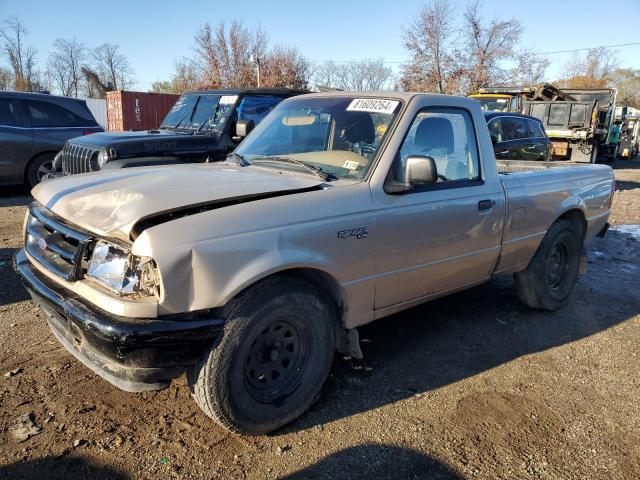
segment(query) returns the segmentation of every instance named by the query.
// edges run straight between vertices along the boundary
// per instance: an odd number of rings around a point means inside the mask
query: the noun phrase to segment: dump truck
[[[524,103],[524,113],[540,119],[543,123],[546,132],[552,141],[552,159],[594,163],[598,160],[614,161],[617,151],[617,140],[612,133],[615,121],[616,90],[609,88],[602,89],[562,89],[556,99],[540,99],[540,96],[535,95]]]

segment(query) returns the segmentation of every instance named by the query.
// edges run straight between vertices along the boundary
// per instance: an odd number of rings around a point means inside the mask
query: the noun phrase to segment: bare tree
[[[95,48],[92,52],[93,61],[92,70],[99,76],[100,80],[107,88],[107,90],[123,90],[131,87],[135,82],[133,79],[133,71],[126,56],[120,53],[118,45],[106,43]]]
[[[200,88],[202,78],[198,67],[193,60],[186,58],[182,58],[174,64],[175,71],[170,80],[166,81],[159,81],[153,82],[150,91],[157,93],[166,93],[181,94],[188,91],[197,90]]]
[[[464,33],[466,41],[465,61],[470,91],[474,91],[481,87],[488,86],[492,84],[502,84],[509,80],[508,72],[504,67],[504,62],[514,59],[517,54],[516,48],[519,43],[523,29],[520,23],[514,19],[503,20],[495,18],[486,23],[481,15],[481,5],[478,1],[468,5],[464,15],[465,25]]]
[[[1,67],[0,68],[0,90],[7,90],[11,88],[13,84],[13,77],[11,71],[5,68]]]
[[[339,68],[337,78],[337,86],[342,89],[363,91],[368,90],[383,90],[391,88],[391,82],[393,78],[393,73],[391,69],[385,66],[383,60],[374,60],[367,59],[360,61],[356,61],[344,64]]]
[[[630,106],[636,108],[640,108],[640,70],[627,68],[618,68],[612,73],[613,84],[618,90],[617,104]]]
[[[308,85],[310,68],[309,63],[296,47],[275,46],[261,63],[261,86],[268,87],[286,87],[300,90],[307,89]]]
[[[335,61],[327,61],[313,67],[312,74],[312,81],[317,87],[340,88],[337,87],[338,79],[338,71],[340,67]]]
[[[362,60],[355,60],[341,64],[338,64],[332,61],[325,62],[315,69],[313,78],[316,85],[347,90],[365,91],[370,90],[387,90],[393,88],[394,78],[391,68],[387,67],[382,59],[366,59]]]
[[[197,59],[202,69],[202,88],[249,87],[258,85],[251,56],[255,58],[264,60],[267,48],[267,39],[265,34],[261,29],[251,30],[244,27],[239,21],[233,20],[227,30],[225,23],[221,21],[213,30],[208,23],[195,36]]]
[[[54,49],[50,55],[48,65],[48,71],[52,79],[60,93],[65,96],[73,96],[78,97],[82,81],[84,77],[82,69],[85,66],[87,58],[85,44],[74,38],[72,39],[57,39],[54,43]]]
[[[18,91],[33,91],[37,88],[36,53],[35,48],[24,46],[24,38],[27,33],[27,29],[17,17],[10,17],[4,22],[4,26],[0,31],[0,40],[3,40],[2,50],[9,63],[13,72],[13,88]]]
[[[187,59],[183,59],[176,63],[176,72],[171,80],[173,87],[174,93],[182,93],[186,91],[195,90],[200,88],[200,80],[196,64],[191,60]]]
[[[546,71],[550,64],[549,60],[541,57],[529,51],[525,50],[515,54],[515,66],[510,70],[508,82],[512,84],[519,84],[532,86],[544,82],[546,75]]]
[[[464,71],[461,64],[461,53],[455,48],[457,33],[453,23],[453,9],[448,0],[434,0],[422,8],[415,19],[405,31],[403,36],[405,48],[411,56],[411,60],[402,67],[402,74],[399,82],[402,88],[406,90],[426,91],[440,93],[459,93],[459,81]]]
[[[576,56],[567,66],[565,70],[568,74],[567,77],[557,82],[559,86],[567,88],[601,88],[606,87],[612,83],[613,79],[613,74],[618,67],[618,63],[615,53],[605,48],[590,49],[584,56]]]

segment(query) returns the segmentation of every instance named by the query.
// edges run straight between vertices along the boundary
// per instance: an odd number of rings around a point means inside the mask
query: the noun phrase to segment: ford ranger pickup
[[[614,177],[610,166],[496,161],[485,118],[479,104],[473,99],[429,94],[328,92],[294,97],[281,102],[225,161],[97,172],[58,178],[36,186],[25,222],[24,248],[15,255],[14,266],[35,301],[41,306],[53,334],[81,362],[118,388],[134,392],[163,388],[185,372],[195,400],[204,412],[232,432],[263,434],[283,426],[303,413],[316,399],[330,371],[336,350],[353,357],[361,357],[356,327],[433,299],[478,285],[500,275],[514,275],[517,295],[526,306],[553,311],[567,302],[578,275],[584,268],[584,246],[597,234],[605,234],[613,195]]]

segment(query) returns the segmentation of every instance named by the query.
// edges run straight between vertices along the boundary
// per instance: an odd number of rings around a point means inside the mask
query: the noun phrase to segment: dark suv
[[[66,141],[75,137],[103,131],[89,110],[84,100],[42,94],[0,91],[0,184],[19,184],[24,183],[32,187],[40,181],[44,175],[50,173],[53,158],[61,149]]]
[[[530,116],[508,112],[485,112],[485,116],[494,148],[495,155],[497,160],[541,160],[545,161],[551,159],[551,143],[540,120]]]
[[[83,138],[77,138],[67,143],[55,162],[56,171],[66,175],[100,170],[185,162],[204,162],[224,159],[250,131],[258,123],[282,100],[306,92],[287,89],[223,89],[217,90],[188,92],[182,95],[167,115],[158,130],[105,133]]]

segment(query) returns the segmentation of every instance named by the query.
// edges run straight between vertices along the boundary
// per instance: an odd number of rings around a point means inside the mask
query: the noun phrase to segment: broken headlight
[[[102,241],[97,241],[87,268],[87,276],[104,287],[120,295],[137,295],[149,296],[158,294],[158,276],[157,269],[152,259],[148,257],[138,257],[115,245]]]

